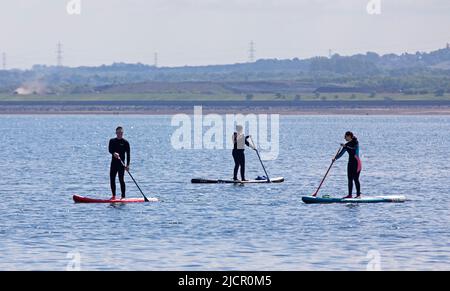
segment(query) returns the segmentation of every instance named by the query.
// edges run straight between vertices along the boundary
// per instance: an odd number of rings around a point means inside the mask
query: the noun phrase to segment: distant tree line
[[[450,92],[450,49],[445,48],[428,53],[378,55],[372,52],[350,56],[341,56],[336,54],[329,58],[319,57],[301,60],[297,58],[290,60],[282,60],[272,59],[240,64],[203,66],[194,67],[158,68],[150,65],[117,63],[95,67],[80,67],[74,68],[37,65],[29,70],[0,70],[0,93],[12,93],[19,87],[32,83],[39,83],[45,86],[47,94],[66,94],[99,93],[118,86],[149,82],[166,82],[175,84],[185,82],[202,82],[222,84],[224,92],[240,92],[246,94],[246,99],[251,100],[258,90],[282,94],[276,98],[282,99],[284,93],[297,93],[295,99],[302,99],[298,89],[304,88],[303,91],[335,93],[345,92],[374,94],[388,92],[411,94],[429,94],[442,95]],[[214,94],[218,86],[213,87],[208,94]]]

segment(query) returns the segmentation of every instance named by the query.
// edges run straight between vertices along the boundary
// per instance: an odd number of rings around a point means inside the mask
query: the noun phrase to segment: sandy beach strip
[[[204,114],[216,113],[221,114],[247,114],[252,113],[259,114],[304,115],[450,115],[450,101],[333,101],[314,101],[294,102],[272,101],[257,102],[247,101],[143,101],[70,101],[66,102],[44,101],[31,102],[27,101],[11,101],[9,102],[0,102],[0,114],[55,114],[59,115],[70,114],[90,114],[94,115],[103,114],[113,115],[123,114],[161,115],[184,114],[193,114],[194,106],[201,106]]]

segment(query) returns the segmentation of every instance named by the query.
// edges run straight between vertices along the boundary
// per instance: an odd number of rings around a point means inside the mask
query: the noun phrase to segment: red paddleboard
[[[144,198],[128,198],[122,199],[118,198],[114,199],[96,199],[75,195],[73,195],[73,199],[75,203],[140,203],[145,202]],[[149,202],[156,202],[159,200],[156,198],[148,198]]]

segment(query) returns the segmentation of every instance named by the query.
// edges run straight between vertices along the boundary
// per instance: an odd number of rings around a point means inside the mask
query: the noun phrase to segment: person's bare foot
[[[342,198],[343,199],[349,199],[353,198],[352,195],[348,195]]]

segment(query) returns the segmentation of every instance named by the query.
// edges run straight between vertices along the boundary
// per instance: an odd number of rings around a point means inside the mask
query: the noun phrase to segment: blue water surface
[[[192,185],[189,180],[196,177],[231,178],[233,164],[230,150],[173,150],[170,140],[175,128],[171,126],[171,116],[74,115],[70,116],[47,115],[2,115],[0,121],[3,169],[1,173],[0,270],[65,270],[73,266],[73,259],[78,258],[82,270],[343,270],[390,269],[435,270],[450,269],[450,116],[285,116],[280,119],[279,159],[264,162],[270,175],[286,177],[285,184],[237,185]],[[345,131],[352,129],[360,138],[363,169],[361,178],[364,195],[406,195],[409,200],[404,204],[328,205],[304,205],[300,196],[311,194],[318,185],[342,139]],[[104,198],[109,197],[109,156],[107,146],[117,124],[123,125],[132,147],[132,172],[148,197],[159,197],[159,203],[118,205],[98,204],[73,204],[72,194]],[[346,158],[337,162],[320,193],[336,196],[346,195]],[[264,174],[254,152],[246,150],[248,179]],[[127,176],[128,197],[140,197],[138,190]]]

